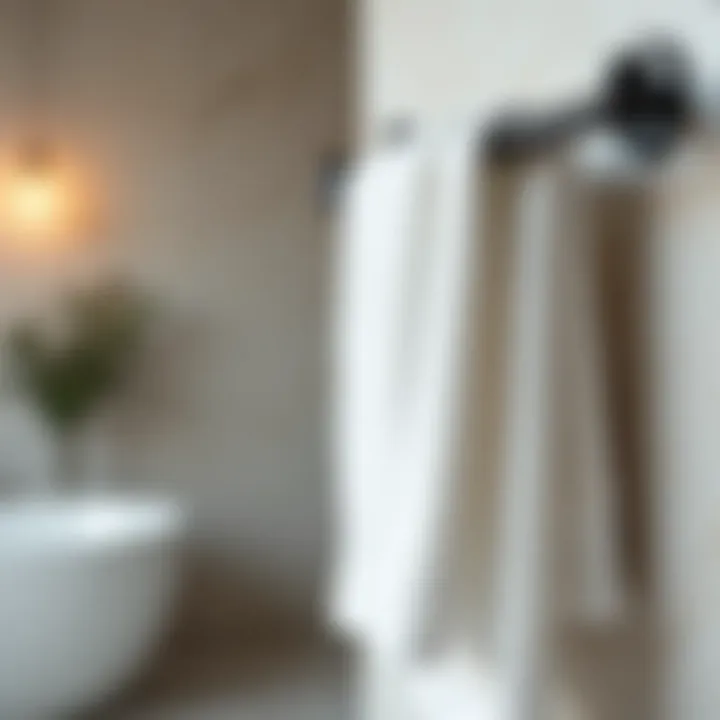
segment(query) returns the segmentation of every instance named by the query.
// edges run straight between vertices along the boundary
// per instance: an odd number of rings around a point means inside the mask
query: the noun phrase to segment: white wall
[[[87,248],[64,264],[101,263],[128,269],[156,295],[160,312],[154,334],[155,351],[127,408],[118,435],[121,483],[166,487],[188,498],[196,514],[195,546],[239,577],[241,597],[264,585],[290,605],[306,605],[313,599],[325,552],[324,349],[325,282],[329,248],[324,219],[315,199],[320,155],[344,144],[345,24],[343,3],[334,0],[76,0],[58,3],[59,15],[52,37],[50,127],[77,158],[89,165],[105,187],[110,220]],[[22,98],[23,2],[7,0],[0,4],[2,75],[0,82],[0,143],[11,141],[17,129],[17,101]],[[9,303],[66,274],[65,268],[3,265],[2,293]]]
[[[705,0],[363,0],[360,15],[364,37],[362,61],[362,109],[365,132],[371,134],[388,120],[401,116],[441,120],[479,109],[492,108],[509,100],[532,101],[585,92],[594,86],[610,48],[623,39],[654,29],[669,28],[707,46],[707,54],[717,56],[717,33],[720,22],[720,10]]]

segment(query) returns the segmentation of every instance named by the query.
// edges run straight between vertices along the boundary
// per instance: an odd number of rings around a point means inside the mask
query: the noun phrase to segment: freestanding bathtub
[[[169,501],[142,499],[68,500],[0,503],[0,717],[4,720],[57,720],[106,700],[136,673],[154,649],[169,618],[178,576],[181,543],[185,521],[179,506]]]

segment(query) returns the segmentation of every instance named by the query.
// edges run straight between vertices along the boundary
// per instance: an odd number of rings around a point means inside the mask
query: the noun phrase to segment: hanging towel
[[[335,375],[334,460],[335,476],[335,555],[330,594],[330,615],[338,628],[355,635],[367,626],[378,552],[382,551],[378,536],[389,519],[389,511],[403,502],[386,482],[387,448],[392,439],[390,427],[397,382],[401,316],[403,309],[401,290],[407,279],[408,265],[416,228],[421,228],[424,209],[421,200],[423,156],[412,148],[401,148],[377,155],[360,165],[352,175],[343,198],[335,296],[334,359]]]
[[[331,614],[337,623],[385,645],[403,646],[416,623],[423,599],[420,584],[434,544],[430,541],[447,492],[437,477],[447,473],[460,374],[455,366],[461,357],[463,306],[472,267],[470,222],[473,162],[471,133],[459,134],[440,151],[436,139],[429,138],[408,147],[393,149],[371,160],[357,171],[347,196],[337,298],[338,414],[336,418],[339,526],[336,569],[333,580]]]
[[[564,456],[570,466],[563,490],[568,501],[561,504],[572,518],[564,543],[575,552],[571,555],[570,589],[565,604],[569,617],[585,623],[617,622],[623,617],[626,604],[623,575],[618,491],[620,485],[615,450],[612,443],[609,403],[608,355],[600,309],[598,273],[599,262],[598,239],[592,224],[599,178],[574,148],[569,154],[566,182],[571,182],[573,202],[564,212],[569,235],[562,246],[557,275],[563,297],[558,304],[558,321],[563,325],[566,362],[558,391],[563,393],[566,404],[567,435],[564,441],[570,446]]]
[[[658,590],[663,619],[673,631],[667,634],[666,661],[661,668],[662,702],[670,720],[712,720],[718,716],[720,697],[717,669],[720,656],[720,627],[717,610],[720,599],[720,577],[717,560],[720,525],[719,447],[720,407],[718,400],[718,369],[720,361],[720,337],[718,327],[720,252],[720,189],[718,138],[714,133],[694,138],[674,157],[647,196],[652,213],[649,242],[652,249],[651,279],[647,319],[647,332],[650,385],[650,444],[654,488]]]
[[[434,592],[443,575],[441,567],[448,524],[452,522],[456,453],[464,383],[470,291],[482,257],[476,244],[474,221],[479,196],[477,184],[476,134],[467,129],[439,139],[430,139],[425,150],[429,157],[429,191],[425,207],[429,210],[429,220],[414,239],[411,283],[406,286],[408,309],[401,347],[404,357],[393,439],[386,458],[387,485],[396,488],[399,503],[393,508],[376,562],[377,584],[374,591],[376,642],[396,648],[420,648],[433,629],[430,625],[436,600]]]
[[[500,651],[495,661],[498,703],[506,704],[501,720],[528,720],[547,650],[544,640],[551,603],[545,592],[555,585],[550,525],[565,518],[558,510],[554,394],[551,380],[561,356],[572,371],[571,411],[577,421],[579,435],[591,450],[572,479],[577,486],[570,511],[585,520],[578,524],[582,590],[576,593],[596,611],[618,595],[613,563],[611,511],[606,416],[600,409],[602,367],[588,361],[595,351],[586,343],[596,327],[592,302],[579,291],[585,272],[570,283],[560,282],[564,263],[585,267],[587,252],[565,258],[566,217],[560,210],[571,196],[569,175],[554,165],[532,169],[518,185],[518,224],[510,235],[515,257],[506,287],[512,312],[492,322],[508,325],[507,386],[496,409],[505,459],[497,477],[463,476],[483,464],[464,464],[467,438],[460,442],[468,412],[466,387],[486,380],[482,349],[489,329],[467,315],[502,313],[502,306],[483,308],[481,284],[495,269],[483,267],[493,233],[481,232],[484,163],[477,155],[477,131],[469,129],[448,136],[421,139],[373,158],[357,170],[346,198],[338,292],[336,419],[338,537],[331,612],[333,620],[375,652],[400,663],[433,663],[427,651],[444,652],[438,628],[454,628],[445,647],[462,638],[477,657],[471,616],[465,626],[450,618],[458,604],[474,611],[463,566],[454,562],[460,553],[472,562],[472,548],[456,527],[461,513],[467,526],[488,515],[467,492],[469,487],[496,482],[501,488],[495,514],[500,551],[494,577],[495,588],[480,588],[503,598],[495,623]],[[571,315],[565,332],[559,332],[559,306]],[[468,358],[470,345],[482,350]]]
[[[508,397],[508,417],[501,507],[503,538],[499,562],[500,610],[498,626],[502,696],[500,716],[505,720],[529,720],[548,716],[549,703],[558,703],[548,695],[554,651],[551,635],[560,622],[607,623],[621,619],[625,600],[615,491],[619,487],[610,435],[610,419],[606,401],[608,377],[604,365],[591,214],[595,178],[573,148],[554,162],[531,168],[524,179],[519,203],[516,269],[514,280]]]
[[[532,168],[519,202],[516,270],[511,284],[512,308],[507,430],[501,500],[501,554],[499,562],[500,610],[498,620],[499,671],[501,687],[499,717],[505,720],[529,720],[545,715],[543,693],[549,681],[540,674],[548,670],[547,643],[552,568],[551,515],[554,497],[552,456],[554,443],[554,390],[552,386],[553,352],[556,329],[554,319],[558,248],[559,250],[557,179],[551,168]]]

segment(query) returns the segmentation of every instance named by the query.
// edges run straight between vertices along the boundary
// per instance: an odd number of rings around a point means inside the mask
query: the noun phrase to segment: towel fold
[[[334,622],[369,647],[401,662],[423,663],[461,638],[476,657],[487,652],[471,617],[465,626],[454,615],[460,605],[473,610],[466,564],[454,562],[460,554],[473,561],[465,526],[487,521],[487,508],[478,507],[477,485],[498,484],[495,529],[499,550],[492,586],[479,589],[502,599],[495,618],[497,695],[506,704],[502,720],[529,719],[547,646],[543,643],[558,564],[551,526],[573,519],[577,587],[571,591],[584,618],[605,620],[616,615],[622,597],[613,514],[615,481],[603,395],[604,371],[599,359],[598,320],[592,286],[591,257],[576,216],[571,223],[564,209],[574,187],[564,162],[533,168],[517,184],[518,222],[509,237],[501,238],[484,222],[483,203],[487,195],[487,166],[477,154],[475,127],[437,137],[418,137],[411,144],[377,155],[357,168],[345,197],[336,301],[336,440],[337,540],[330,613]],[[482,463],[464,461],[468,446],[467,420],[476,396],[467,389],[489,381],[485,362],[490,325],[507,325],[508,369],[494,424],[500,425],[504,459],[493,478],[477,472]],[[557,409],[566,408],[580,438],[567,499],[559,498],[559,446]],[[506,304],[485,306],[481,284],[494,273],[505,272]],[[513,260],[506,269],[491,267],[491,243],[512,242]],[[557,387],[552,380],[560,367],[568,369],[566,381]],[[478,314],[493,322],[477,323]]]
[[[373,575],[381,548],[378,541],[400,499],[386,481],[387,451],[393,438],[391,430],[397,381],[402,306],[400,289],[406,281],[414,228],[420,227],[423,208],[420,200],[424,158],[412,148],[376,156],[357,169],[350,179],[341,216],[340,245],[335,296],[336,322],[335,332],[336,412],[334,419],[336,492],[335,515],[337,531],[329,613],[338,626],[353,634],[368,626],[375,580]]]

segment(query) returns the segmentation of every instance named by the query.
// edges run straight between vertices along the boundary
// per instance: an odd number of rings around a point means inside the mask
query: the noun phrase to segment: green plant
[[[115,283],[78,292],[67,300],[58,319],[63,329],[60,337],[38,322],[26,321],[11,331],[9,342],[15,377],[58,436],[66,436],[83,423],[102,402],[118,391],[126,378],[143,335],[146,312],[145,304],[141,297],[127,286]]]

